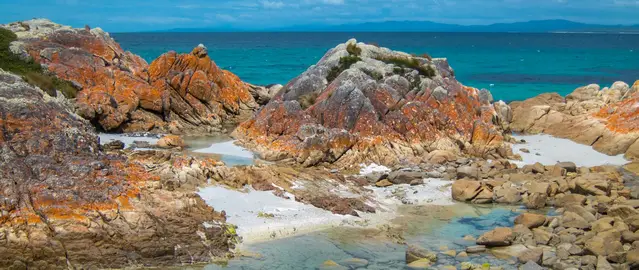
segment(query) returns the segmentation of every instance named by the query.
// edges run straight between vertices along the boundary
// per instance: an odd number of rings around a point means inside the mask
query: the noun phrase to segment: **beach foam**
[[[513,137],[518,140],[525,140],[526,143],[513,145],[513,152],[522,156],[523,161],[515,161],[514,163],[521,167],[521,166],[538,162],[547,165],[553,165],[559,162],[569,161],[573,162],[578,166],[585,166],[589,167],[609,164],[610,165],[623,165],[629,162],[622,155],[614,156],[610,156],[596,151],[590,146],[577,143],[567,139],[558,138],[548,135],[514,135]],[[519,151],[523,148],[528,149],[531,153],[526,153]]]

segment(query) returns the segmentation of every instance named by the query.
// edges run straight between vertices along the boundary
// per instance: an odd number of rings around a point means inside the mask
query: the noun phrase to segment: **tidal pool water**
[[[193,155],[210,157],[223,162],[228,166],[254,165],[256,157],[251,151],[234,144],[235,141],[228,135],[217,135],[215,136],[187,136],[183,137],[187,147],[185,151]],[[141,142],[147,142],[150,144],[156,144],[161,136],[152,134],[120,134],[100,133],[99,135],[101,144],[116,140],[120,140],[125,144],[125,148],[127,148],[136,141]],[[139,150],[150,150],[145,148],[136,148]]]
[[[467,246],[476,245],[473,241],[462,240],[464,236],[469,235],[476,237],[487,231],[499,226],[512,226],[514,218],[521,213],[515,208],[456,204],[445,206],[401,206],[397,216],[389,226],[368,229],[348,227],[338,227],[304,235],[248,245],[240,247],[240,251],[255,255],[230,261],[227,265],[208,265],[204,269],[374,269],[406,269],[405,252],[408,244],[416,244],[438,253],[438,261],[432,269],[447,266],[455,266],[460,269],[461,262],[466,261],[481,265],[487,263],[493,266],[500,266],[506,269],[516,269],[515,261],[500,260],[488,254],[471,254],[466,258],[458,258],[442,254],[442,250],[454,250],[458,253],[465,250]],[[321,266],[329,259],[347,268]],[[361,258],[368,263],[363,264]]]

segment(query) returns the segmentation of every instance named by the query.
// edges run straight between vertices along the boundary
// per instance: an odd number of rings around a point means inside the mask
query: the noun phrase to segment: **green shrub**
[[[432,59],[431,55],[427,54],[429,53],[425,53],[421,55],[421,57],[429,60],[430,61],[432,61]]]
[[[383,58],[378,60],[389,64],[393,64],[401,68],[407,68],[417,70],[419,74],[430,78],[434,77],[436,74],[435,70],[428,64],[425,68],[418,59],[411,57],[407,57],[393,56],[391,57]],[[395,73],[395,68],[394,71]]]
[[[327,74],[327,79],[330,84],[333,80],[334,80],[344,71],[348,69],[354,64],[362,60],[359,56],[349,55],[349,56],[341,57],[337,66],[334,67],[330,70],[328,76]]]
[[[302,109],[306,110],[308,108],[315,104],[316,101],[319,95],[319,93],[317,92],[314,92],[310,93],[300,96],[298,101]]]
[[[362,69],[362,73],[363,72],[375,80],[378,81],[383,79],[383,75],[377,71],[371,70]]]
[[[0,27],[0,69],[22,76],[25,81],[30,84],[38,87],[52,96],[56,96],[56,90],[61,91],[66,98],[74,98],[77,93],[77,89],[70,82],[59,79],[54,75],[48,74],[46,70],[43,69],[41,65],[31,60],[24,60],[10,51],[10,43],[17,40],[17,36],[11,31]]]
[[[346,49],[347,51],[350,55],[359,56],[361,55],[361,48],[357,47],[357,45],[353,43],[349,43],[351,44],[348,44]]]

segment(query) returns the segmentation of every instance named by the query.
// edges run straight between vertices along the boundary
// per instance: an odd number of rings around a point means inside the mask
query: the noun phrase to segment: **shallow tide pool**
[[[230,261],[227,266],[209,265],[204,269],[406,269],[405,251],[408,244],[417,244],[438,253],[438,261],[432,269],[447,266],[455,266],[460,269],[462,260],[481,265],[487,263],[493,266],[501,266],[505,269],[516,269],[515,261],[499,260],[487,254],[475,255],[471,254],[466,258],[457,258],[441,253],[443,249],[454,250],[458,253],[475,242],[462,240],[467,234],[476,237],[497,226],[512,226],[514,218],[520,213],[513,208],[453,204],[448,206],[401,206],[398,217],[391,221],[391,226],[385,226],[380,230],[349,227],[337,227],[318,232],[255,244],[241,246],[240,250],[255,255]],[[344,266],[351,265],[347,268],[321,267],[326,260],[331,260]],[[366,260],[367,264],[362,264],[360,259]],[[353,264],[356,257],[358,264]]]
[[[184,140],[187,146],[186,151],[198,155],[202,155],[219,160],[230,166],[254,165],[256,157],[252,152],[235,144],[235,142],[231,137],[224,135],[216,136],[185,136]],[[99,136],[101,144],[107,143],[111,141],[119,140],[123,142],[126,148],[136,141],[143,142],[147,142],[150,144],[156,144],[161,136],[150,134],[114,134],[100,133]],[[143,148],[136,148],[139,150],[150,150]]]

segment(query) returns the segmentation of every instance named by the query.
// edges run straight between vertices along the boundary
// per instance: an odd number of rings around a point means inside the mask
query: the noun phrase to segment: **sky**
[[[0,24],[39,17],[48,18],[58,23],[80,27],[84,26],[99,27],[111,32],[153,31],[178,28],[203,28],[256,30],[304,25],[332,25],[368,22],[414,20],[467,25],[501,23],[535,20],[556,19],[563,19],[587,23],[606,24],[639,24],[639,0],[207,0],[24,0],[0,0]]]

